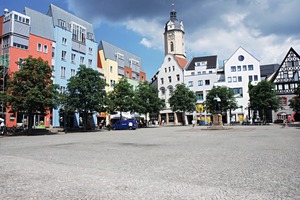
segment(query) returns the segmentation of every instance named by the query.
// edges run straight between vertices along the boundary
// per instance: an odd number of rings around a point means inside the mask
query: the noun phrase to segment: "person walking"
[[[288,120],[286,119],[284,119],[282,127],[283,128],[287,127],[287,124]]]
[[[192,122],[192,126],[194,129],[195,124],[195,120],[193,118]]]
[[[0,119],[0,130],[1,134],[4,134],[5,127],[4,120],[2,119]]]

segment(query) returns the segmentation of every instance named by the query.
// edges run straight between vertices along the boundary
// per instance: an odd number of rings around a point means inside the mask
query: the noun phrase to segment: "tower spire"
[[[175,9],[175,5],[174,1],[176,0],[172,0],[172,11],[170,13],[170,19],[173,20],[171,19],[176,19],[176,13]]]

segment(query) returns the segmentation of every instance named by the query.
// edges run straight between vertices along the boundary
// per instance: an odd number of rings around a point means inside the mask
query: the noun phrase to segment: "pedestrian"
[[[282,127],[283,128],[287,127],[287,119],[284,119]]]
[[[195,120],[193,118],[192,123],[192,127],[196,126],[195,125]]]
[[[1,134],[4,134],[5,126],[4,121],[2,119],[0,123],[0,128]]]

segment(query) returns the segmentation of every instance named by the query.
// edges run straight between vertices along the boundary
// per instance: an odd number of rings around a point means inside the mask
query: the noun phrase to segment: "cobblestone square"
[[[0,137],[0,199],[123,199],[239,199],[243,200],[252,199],[300,199],[300,129],[293,127],[282,128],[276,124],[268,126],[235,126],[228,130],[204,130],[199,126],[192,128],[191,126],[147,128],[130,131],[110,131],[79,133],[72,133],[56,135],[5,137]]]

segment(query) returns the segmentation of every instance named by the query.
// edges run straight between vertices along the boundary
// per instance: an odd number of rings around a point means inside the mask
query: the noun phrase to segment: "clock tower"
[[[172,10],[170,13],[170,20],[166,23],[165,28],[164,36],[165,52],[166,55],[169,54],[177,55],[186,58],[185,48],[184,31],[184,27],[183,22],[178,20],[176,14],[176,12],[174,8],[174,2],[172,5]]]

